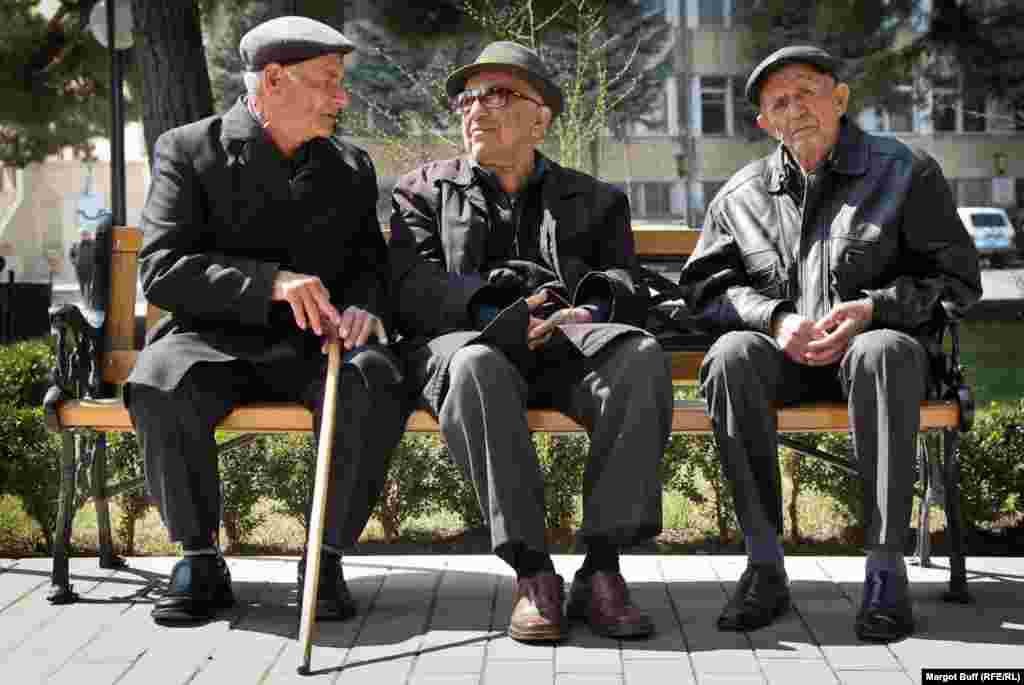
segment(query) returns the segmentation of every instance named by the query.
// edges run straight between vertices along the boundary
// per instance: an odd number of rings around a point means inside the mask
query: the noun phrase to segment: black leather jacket
[[[747,165],[731,178],[710,204],[698,246],[687,262],[680,277],[687,301],[701,326],[715,330],[755,330],[769,333],[773,314],[782,307],[817,321],[835,304],[868,296],[875,303],[872,326],[925,335],[943,313],[959,318],[982,294],[977,250],[958,217],[950,189],[935,159],[894,139],[867,134],[844,119],[839,141],[813,183],[802,183],[798,171],[789,167],[781,145],[773,154]]]

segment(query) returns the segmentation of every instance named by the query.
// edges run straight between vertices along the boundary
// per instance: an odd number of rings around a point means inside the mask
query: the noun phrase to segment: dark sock
[[[549,554],[529,548],[521,543],[513,543],[500,546],[496,551],[496,555],[510,565],[519,577],[529,577],[545,571],[554,572],[554,566]]]
[[[587,578],[595,572],[620,573],[618,546],[612,544],[608,538],[601,536],[591,536],[586,539],[587,554],[582,567],[577,573]]]
[[[866,575],[879,571],[886,571],[892,574],[903,578],[907,578],[907,569],[902,551],[903,550],[879,547],[869,550],[866,562]]]
[[[770,564],[779,568],[783,568],[784,558],[784,553],[780,542],[777,536],[745,536],[745,544],[749,562],[753,564]]]
[[[219,553],[217,548],[212,539],[212,536],[199,536],[186,539],[182,543],[184,556],[203,556],[208,555],[215,556]]]

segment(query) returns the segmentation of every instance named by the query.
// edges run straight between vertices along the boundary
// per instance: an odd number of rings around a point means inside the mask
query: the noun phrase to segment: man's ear
[[[781,139],[778,130],[771,126],[763,114],[757,114],[756,121],[758,126],[772,137],[777,139]]]
[[[538,123],[543,127],[543,131],[546,132],[549,128],[553,119],[553,112],[551,108],[547,106],[538,108],[539,116]]]
[[[276,91],[279,87],[281,81],[284,76],[284,67],[275,63],[271,63],[264,67],[261,77],[263,82],[263,86],[266,92]]]
[[[847,112],[851,92],[849,86],[845,82],[841,82],[833,89],[833,104],[840,116]]]

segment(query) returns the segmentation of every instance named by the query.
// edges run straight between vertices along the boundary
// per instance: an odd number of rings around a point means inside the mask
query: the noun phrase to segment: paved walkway
[[[186,629],[157,627],[149,617],[151,597],[166,582],[174,558],[135,558],[126,571],[101,571],[94,558],[72,560],[73,583],[83,599],[73,606],[55,607],[46,602],[50,559],[0,560],[0,682],[11,685],[29,683],[180,685],[300,683],[547,685],[777,683],[879,685],[921,683],[921,668],[1024,668],[1024,558],[968,559],[974,605],[949,605],[939,599],[947,581],[946,560],[937,558],[932,569],[910,568],[919,631],[914,637],[889,646],[858,643],[851,630],[864,567],[861,558],[791,557],[787,562],[797,609],[774,626],[750,634],[718,633],[713,624],[746,563],[736,556],[627,556],[622,563],[637,603],[653,613],[658,632],[650,641],[619,642],[593,636],[584,625],[574,625],[569,640],[557,646],[521,645],[504,635],[511,607],[512,577],[501,562],[489,556],[347,556],[344,570],[360,606],[360,616],[349,622],[320,624],[314,647],[311,678],[296,675],[298,662],[295,558],[251,557],[229,559],[239,606],[206,625]],[[568,579],[583,560],[578,555],[555,559],[558,570]]]

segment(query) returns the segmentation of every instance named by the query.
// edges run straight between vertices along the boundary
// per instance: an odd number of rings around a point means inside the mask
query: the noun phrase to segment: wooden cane
[[[306,552],[306,562],[299,631],[299,637],[303,661],[296,671],[301,675],[309,675],[313,633],[315,626],[319,574],[328,482],[334,441],[338,380],[341,356],[340,341],[336,334],[330,334],[328,345],[328,362],[321,425],[319,436],[317,462]]]

